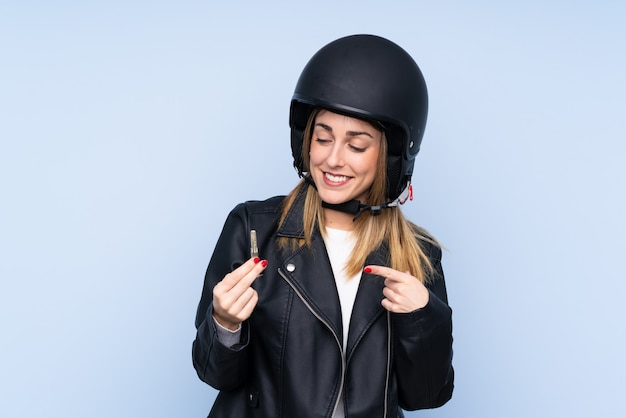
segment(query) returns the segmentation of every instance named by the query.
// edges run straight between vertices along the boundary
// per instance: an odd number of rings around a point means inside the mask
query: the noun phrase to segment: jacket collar
[[[296,197],[282,224],[278,230],[277,233],[279,237],[283,237],[304,239],[303,221],[304,204],[308,187],[306,185],[301,188]]]

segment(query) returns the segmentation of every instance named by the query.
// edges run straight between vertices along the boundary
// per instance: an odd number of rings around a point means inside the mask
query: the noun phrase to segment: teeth
[[[331,174],[327,173],[325,173],[325,177],[332,182],[341,183],[339,182],[344,182],[348,180],[348,176],[335,176]]]

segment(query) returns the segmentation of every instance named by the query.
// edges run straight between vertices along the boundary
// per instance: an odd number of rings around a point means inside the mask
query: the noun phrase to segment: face
[[[317,187],[318,193],[323,201],[333,204],[342,203],[354,199],[365,203],[368,191],[375,178],[382,137],[382,133],[368,122],[331,112],[323,109],[316,117],[312,133],[310,151],[309,172]]]

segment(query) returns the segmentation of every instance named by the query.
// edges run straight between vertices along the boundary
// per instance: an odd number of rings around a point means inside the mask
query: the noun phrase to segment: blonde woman
[[[452,395],[454,374],[452,366],[452,325],[441,264],[441,250],[436,240],[404,217],[399,206],[410,196],[413,165],[421,143],[427,115],[427,90],[420,70],[412,58],[394,42],[372,35],[353,35],[331,42],[315,54],[304,68],[292,97],[290,119],[293,162],[302,179],[289,195],[240,204],[229,214],[208,267],[196,319],[197,335],[193,345],[193,364],[200,378],[219,391],[209,417],[227,417],[403,417],[403,411],[442,406]]]

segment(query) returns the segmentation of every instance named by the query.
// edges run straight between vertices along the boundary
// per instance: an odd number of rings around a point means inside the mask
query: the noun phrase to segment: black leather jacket
[[[408,314],[391,314],[381,306],[383,281],[381,277],[364,273],[355,300],[346,350],[342,349],[343,331],[339,300],[330,263],[319,231],[314,235],[312,248],[303,247],[294,251],[278,249],[276,236],[301,237],[303,201],[302,193],[292,208],[283,226],[277,228],[283,197],[275,197],[262,202],[248,202],[238,205],[228,216],[208,267],[196,319],[197,334],[193,346],[193,363],[200,379],[220,391],[209,416],[217,418],[274,417],[296,418],[307,417],[331,418],[341,393],[344,398],[345,416],[350,418],[403,417],[402,409],[409,410],[438,407],[450,399],[453,387],[451,310],[448,305],[440,259],[442,250],[430,244],[424,244],[439,276],[430,281],[430,301],[424,308]],[[268,260],[268,267],[253,285],[259,296],[259,301],[250,319],[243,323],[241,343],[228,349],[218,341],[212,315],[212,288],[228,273],[250,258],[250,229],[257,230],[259,257]],[[386,264],[387,254],[384,247],[370,254],[367,264]]]

